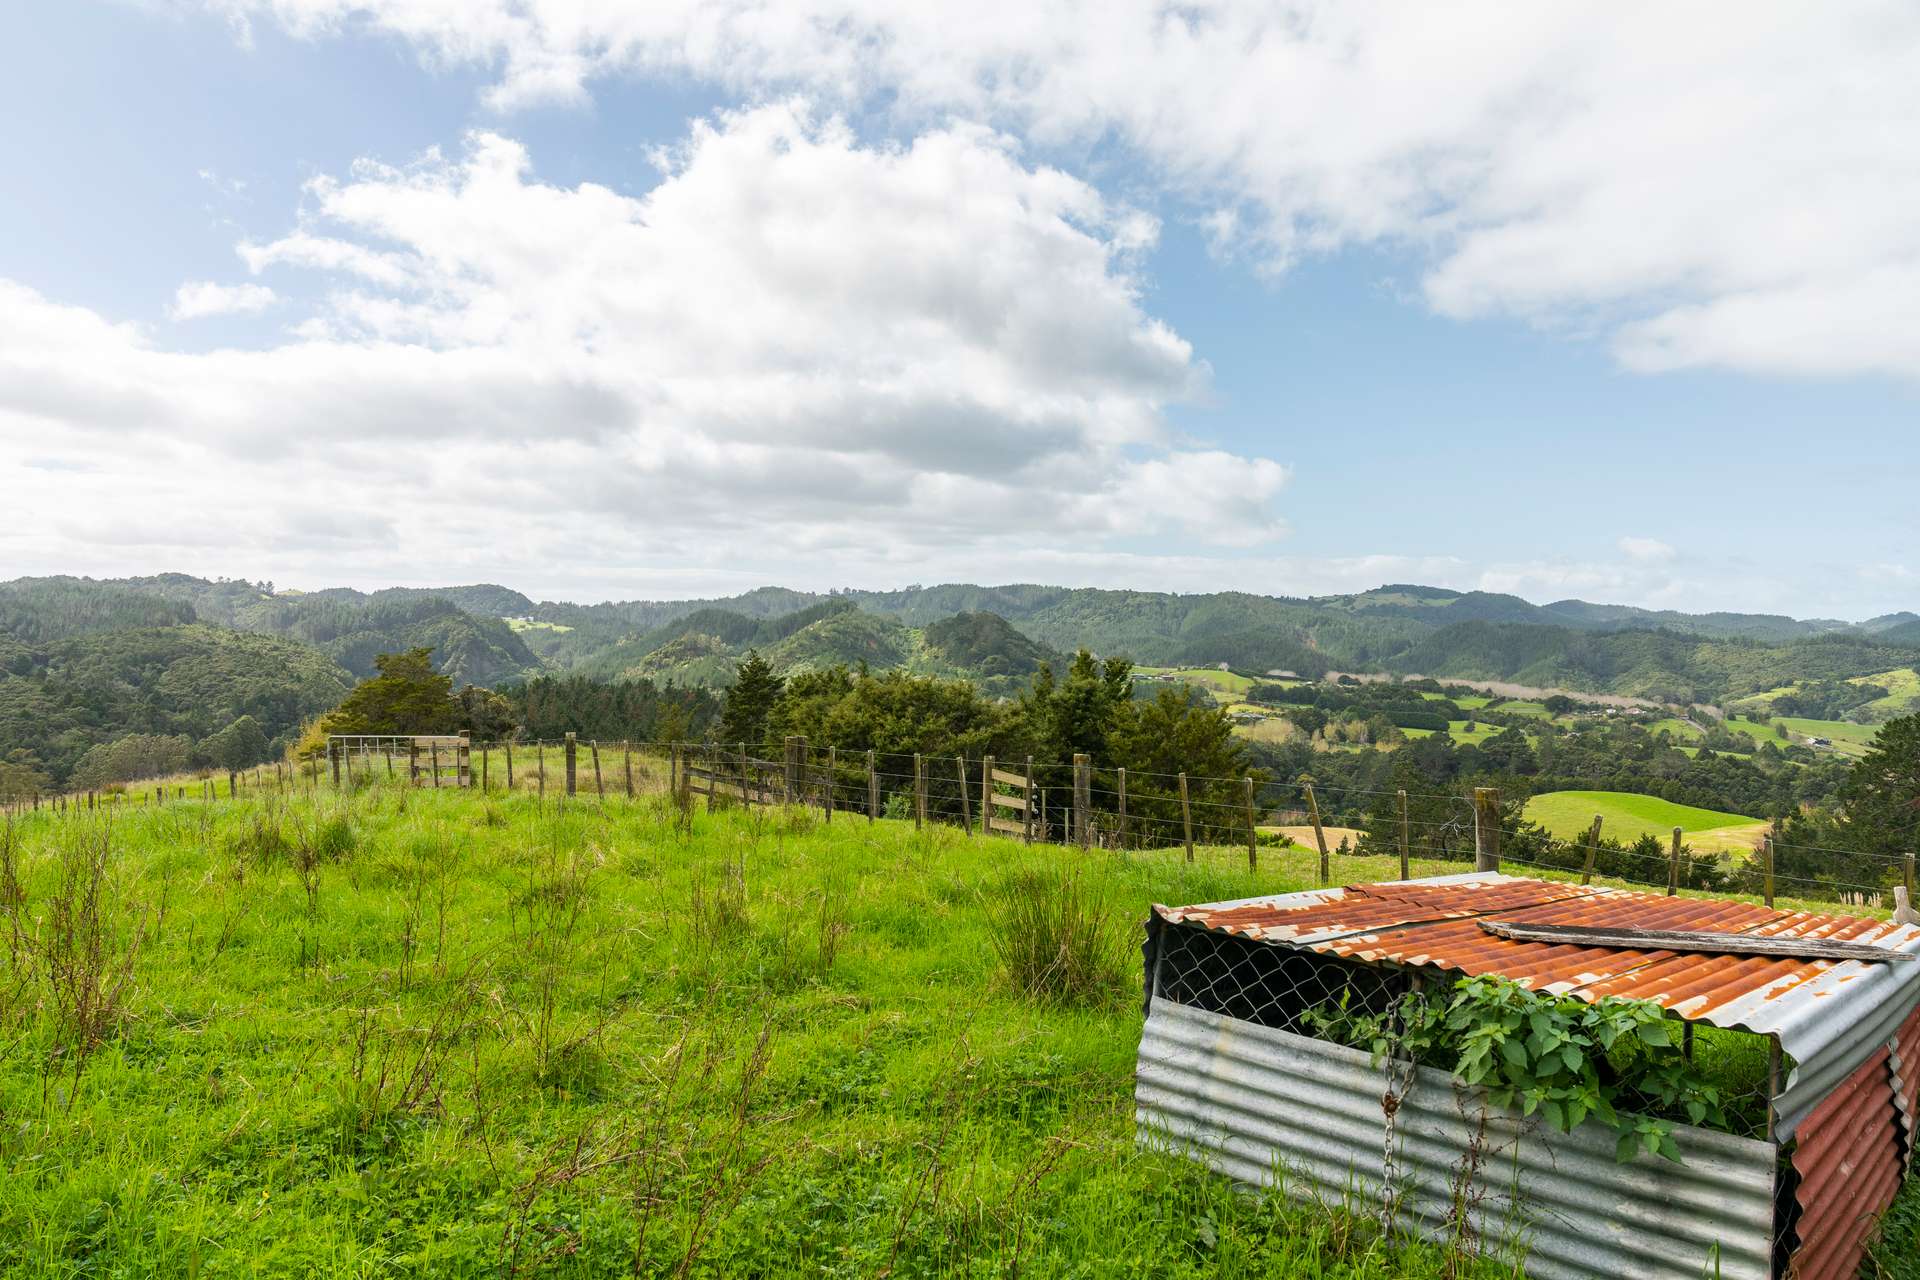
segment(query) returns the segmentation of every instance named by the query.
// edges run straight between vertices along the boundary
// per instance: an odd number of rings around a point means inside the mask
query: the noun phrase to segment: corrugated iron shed
[[[1447,1073],[1420,1066],[1399,1098],[1391,1142],[1395,1182],[1404,1186],[1398,1221],[1442,1233],[1463,1204],[1482,1246],[1493,1256],[1523,1255],[1526,1274],[1541,1280],[1700,1280],[1763,1280],[1772,1274],[1775,1150],[1771,1143],[1676,1125],[1683,1161],[1616,1161],[1612,1131],[1593,1125],[1550,1135],[1510,1111],[1480,1113]],[[1144,1026],[1135,1092],[1140,1139],[1202,1160],[1219,1172],[1252,1185],[1279,1183],[1292,1194],[1377,1207],[1384,1173],[1382,1097],[1387,1077],[1367,1052],[1159,999]],[[1456,1201],[1454,1182],[1469,1146],[1483,1150],[1480,1193]]]
[[[1848,915],[1779,910],[1728,900],[1675,897],[1486,873],[1471,873],[1417,881],[1363,884],[1221,903],[1154,909],[1166,923],[1201,927],[1267,943],[1374,964],[1442,969],[1469,975],[1502,975],[1537,989],[1595,1000],[1613,995],[1655,1001],[1679,1017],[1775,1037],[1793,1066],[1774,1105],[1777,1137],[1785,1140],[1816,1105],[1888,1043],[1920,1002],[1920,963],[1891,964],[1600,947],[1512,940],[1490,935],[1477,925],[1484,918],[1536,925],[1553,924],[1829,939],[1920,954],[1920,927]]]

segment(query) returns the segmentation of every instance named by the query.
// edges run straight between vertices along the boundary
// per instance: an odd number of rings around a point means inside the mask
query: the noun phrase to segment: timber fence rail
[[[305,758],[74,792],[20,796],[0,805],[10,816],[38,812],[61,816],[230,799],[264,793],[316,796],[384,786],[462,787],[488,794],[525,793],[555,805],[665,800],[683,810],[748,805],[805,806],[826,822],[895,819],[962,829],[970,836],[1101,850],[1209,850],[1209,858],[1242,857],[1257,871],[1267,850],[1304,849],[1319,884],[1338,883],[1355,856],[1392,859],[1403,877],[1436,864],[1616,880],[1655,889],[1746,893],[1771,903],[1777,894],[1880,909],[1898,884],[1914,894],[1915,857],[1785,844],[1773,836],[1733,867],[1689,848],[1683,832],[1675,832],[1655,854],[1621,840],[1608,841],[1601,820],[1571,839],[1505,824],[1497,791],[1413,792],[1320,784],[1305,776],[1292,780],[1124,769],[1084,756],[1048,761],[1025,756],[941,755],[815,746],[799,736],[772,744],[589,739],[569,734],[563,738],[484,741],[395,737],[339,740]],[[1852,867],[1882,867],[1881,878],[1795,876],[1776,869],[1776,849],[1823,853]]]

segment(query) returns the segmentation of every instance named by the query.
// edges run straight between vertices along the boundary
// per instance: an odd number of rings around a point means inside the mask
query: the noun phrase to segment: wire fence
[[[1258,869],[1263,849],[1304,849],[1326,884],[1350,856],[1393,859],[1403,877],[1436,864],[1605,879],[1669,890],[1746,893],[1772,903],[1776,894],[1882,909],[1896,884],[1914,893],[1914,857],[1791,844],[1772,836],[1745,858],[1693,850],[1681,834],[1656,846],[1606,837],[1597,827],[1576,838],[1558,837],[1526,822],[1490,788],[1445,792],[1393,790],[1266,778],[1257,773],[1229,777],[1111,766],[1087,756],[1051,760],[817,747],[797,736],[775,744],[580,739],[473,741],[456,736],[340,738],[303,760],[62,794],[15,798],[8,810],[63,813],[208,801],[262,792],[307,793],[391,784],[597,799],[667,798],[683,808],[765,804],[808,806],[825,818],[899,819],[962,828],[971,834],[1090,849],[1181,849],[1191,861],[1197,849],[1242,849],[1249,868]],[[1828,859],[1834,872],[1809,875],[1776,867],[1779,852]]]

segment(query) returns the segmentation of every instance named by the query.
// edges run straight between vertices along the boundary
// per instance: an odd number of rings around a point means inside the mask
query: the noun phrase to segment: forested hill
[[[1568,600],[1540,606],[1513,596],[1399,584],[1353,595],[1298,599],[1231,592],[1201,594],[953,584],[885,592],[851,591],[822,596],[769,588],[724,601],[636,602],[582,608],[548,602],[534,606],[529,642],[553,667],[595,672],[674,669],[724,679],[733,652],[750,632],[764,648],[836,608],[892,619],[910,629],[924,629],[961,614],[996,617],[1045,652],[1070,652],[1083,646],[1153,665],[1227,665],[1251,673],[1285,669],[1312,678],[1334,671],[1418,674],[1560,686],[1678,702],[1721,702],[1804,681],[1847,679],[1911,666],[1920,655],[1920,623],[1901,613],[1861,623],[1760,614],[1660,612]]]
[[[538,601],[498,583],[384,591],[276,589],[273,584],[172,574],[102,581],[59,576],[0,583],[0,763],[14,755],[62,779],[89,750],[130,734],[212,737],[245,716],[244,733],[280,743],[383,654],[427,646],[437,667],[461,685],[508,686],[542,674],[716,688],[729,684],[748,653],[757,651],[783,675],[841,665],[970,679],[995,698],[1022,693],[1039,667],[1083,647],[1155,667],[1228,666],[1240,672],[1415,674],[1634,695],[1682,705],[1770,707],[1781,714],[1879,721],[1920,706],[1920,616],[1902,612],[1858,622],[1761,614],[1660,612],[1570,600],[1537,605],[1514,596],[1396,584],[1361,593],[1310,598],[1224,592],[1202,594],[962,584],[817,594],[770,586],[727,599],[576,604]]]

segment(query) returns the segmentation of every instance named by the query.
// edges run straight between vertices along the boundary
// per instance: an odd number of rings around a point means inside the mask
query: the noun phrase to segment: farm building
[[[1488,1252],[1522,1255],[1529,1276],[1841,1280],[1855,1274],[1876,1221],[1913,1164],[1920,1084],[1920,929],[1909,924],[1478,873],[1172,908],[1155,906],[1145,946],[1147,1013],[1136,1078],[1140,1141],[1171,1146],[1240,1181],[1336,1201],[1346,1195],[1437,1234],[1466,1222]],[[1409,990],[1446,991],[1461,977],[1501,975],[1539,992],[1649,1000],[1663,1008],[1687,1054],[1729,1065],[1726,1123],[1712,1128],[1671,1123],[1678,1159],[1617,1159],[1615,1130],[1590,1119],[1568,1133],[1494,1104],[1447,1072],[1325,1038],[1331,1016],[1388,1011]]]

